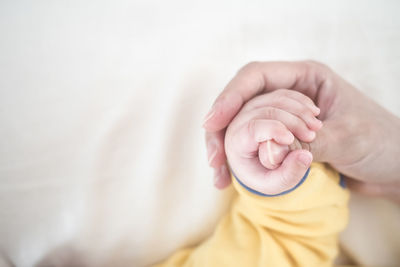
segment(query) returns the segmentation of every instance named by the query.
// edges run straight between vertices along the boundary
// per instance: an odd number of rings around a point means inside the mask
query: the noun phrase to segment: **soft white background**
[[[213,100],[240,67],[252,60],[290,60],[313,59],[326,63],[360,89],[396,114],[400,116],[400,28],[400,1],[210,1],[18,1],[0,1],[0,266],[10,263],[23,267],[46,264],[52,266],[144,266],[161,260],[180,247],[197,243],[209,234],[229,204],[230,191],[218,192],[212,185],[212,170],[208,168],[203,140],[202,119]],[[399,209],[381,200],[366,200],[353,196],[351,225],[342,238],[344,246],[353,257],[365,264],[395,265],[400,262]]]

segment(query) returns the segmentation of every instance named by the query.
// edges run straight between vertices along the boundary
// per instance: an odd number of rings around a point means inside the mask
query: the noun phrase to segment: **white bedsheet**
[[[0,265],[35,266],[144,266],[162,259],[180,247],[197,243],[207,236],[228,207],[231,191],[218,192],[212,185],[212,171],[208,168],[203,140],[202,119],[217,94],[241,66],[252,60],[289,60],[312,59],[324,62],[377,101],[396,114],[400,116],[399,94],[400,72],[400,1],[394,1],[239,1],[143,1],[9,1],[0,2]],[[352,199],[351,223],[341,239],[347,252],[360,263],[393,267],[400,262],[400,208],[381,200],[366,200],[357,196]]]

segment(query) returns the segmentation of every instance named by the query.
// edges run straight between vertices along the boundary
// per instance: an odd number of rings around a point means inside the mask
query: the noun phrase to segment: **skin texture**
[[[327,162],[347,177],[350,188],[366,194],[377,196],[383,196],[400,202],[400,165],[398,159],[400,155],[400,119],[363,94],[323,64],[311,61],[299,62],[252,62],[243,67],[228,84],[223,91],[217,98],[206,118],[203,126],[206,131],[206,142],[210,166],[215,169],[215,186],[221,189],[231,184],[226,162],[224,139],[226,128],[245,103],[259,94],[284,88],[300,92],[308,96],[312,101],[307,104],[311,107],[313,102],[321,109],[318,117],[324,124],[313,141],[307,141],[297,142],[297,148],[302,148],[311,152],[315,161]],[[292,164],[300,163],[300,158],[294,157]]]
[[[226,154],[231,168],[237,177],[250,188],[265,194],[277,194],[292,188],[301,180],[311,163],[312,155],[309,151],[301,149],[290,150],[289,146],[294,143],[295,138],[310,143],[315,137],[315,131],[322,127],[322,123],[314,117],[320,112],[314,105],[307,105],[311,100],[297,92],[291,90],[281,89],[254,98],[246,103],[227,128],[225,139]]]

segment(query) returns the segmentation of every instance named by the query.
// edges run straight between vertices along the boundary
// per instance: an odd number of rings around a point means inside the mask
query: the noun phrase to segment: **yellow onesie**
[[[178,266],[221,267],[225,266],[234,267],[271,266],[275,267],[294,266],[314,267],[331,266],[338,253],[338,234],[346,226],[348,219],[348,210],[347,205],[350,193],[344,187],[339,174],[327,165],[319,163],[313,163],[308,175],[296,189],[286,194],[270,197],[262,196],[252,193],[244,187],[233,177],[233,185],[238,193],[235,197],[229,213],[222,218],[212,235],[202,243],[195,247],[183,249],[178,251],[165,261],[155,266]]]

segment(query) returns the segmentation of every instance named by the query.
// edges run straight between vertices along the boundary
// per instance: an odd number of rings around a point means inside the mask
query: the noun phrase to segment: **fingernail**
[[[269,161],[272,165],[276,165],[276,163],[272,154],[271,141],[272,140],[268,140],[267,143],[267,152]]]
[[[210,166],[212,162],[213,161],[217,154],[217,147],[216,143],[212,138],[207,144],[207,152],[208,162]]]
[[[211,118],[214,116],[215,112],[214,108],[212,108],[207,114],[204,118],[203,123],[204,126],[210,119]]]
[[[303,153],[298,156],[298,160],[306,167],[309,167],[310,163],[311,165],[312,160],[312,156],[309,154]]]

